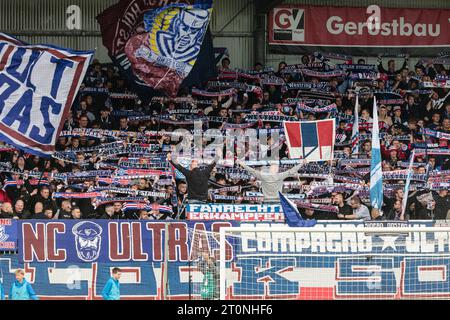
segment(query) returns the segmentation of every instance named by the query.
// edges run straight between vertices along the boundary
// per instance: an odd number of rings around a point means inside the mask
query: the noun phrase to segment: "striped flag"
[[[406,210],[407,201],[409,192],[410,181],[411,181],[413,162],[414,163],[415,154],[414,150],[413,150],[411,155],[408,169],[408,173],[405,185],[404,193],[402,201],[402,211],[401,215],[403,218]]]
[[[48,45],[30,45],[10,36],[0,32],[0,140],[28,153],[49,158],[55,151],[55,145],[62,129],[68,113],[75,100],[94,53],[93,51],[79,51]]]
[[[381,161],[380,140],[379,135],[378,116],[378,112],[376,103],[376,99],[374,96],[373,113],[372,145],[371,165],[370,178],[370,201],[373,208],[380,210],[382,206],[383,201],[382,170]]]
[[[353,154],[358,154],[359,152],[359,113],[358,115],[359,109],[359,98],[357,94],[354,112],[354,121],[352,129],[352,135],[351,139],[352,151]]]
[[[136,210],[157,211],[164,214],[173,214],[173,210],[171,206],[161,205],[156,203],[152,204],[143,203],[127,202],[123,204],[123,211]]]
[[[102,185],[117,185],[128,186],[132,184],[132,180],[131,179],[123,178],[114,178],[98,177],[98,183]]]
[[[14,187],[26,185],[24,180],[5,180],[2,189],[4,190],[9,187]],[[33,179],[29,179],[28,182],[31,186],[49,186],[49,182],[46,180]]]
[[[289,157],[292,159],[296,159],[300,158],[305,159],[309,162],[333,160],[333,152],[335,140],[335,118],[331,119],[312,121],[304,121],[300,122],[294,121],[287,121],[283,122],[285,132],[289,151]]]

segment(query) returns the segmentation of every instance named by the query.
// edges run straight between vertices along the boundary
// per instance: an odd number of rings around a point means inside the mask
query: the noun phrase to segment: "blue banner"
[[[166,251],[164,247],[166,230],[169,238],[168,261],[187,261],[191,258],[193,253],[189,243],[193,237],[200,236],[206,231],[218,232],[220,227],[236,225],[235,222],[206,221],[198,222],[170,222],[122,220],[118,221],[102,220],[73,220],[65,221],[59,220],[51,221],[29,220],[18,221],[20,234],[18,243],[20,262],[49,262],[88,263],[97,262],[106,263],[146,261],[151,262],[157,262],[164,261],[164,255]],[[211,246],[218,246],[218,238]]]
[[[253,298],[330,299],[358,297],[374,298],[416,298],[431,294],[442,297],[450,296],[450,258],[447,234],[421,233],[407,235],[401,232],[402,227],[413,226],[445,226],[448,222],[420,221],[409,222],[399,221],[354,221],[348,222],[332,221],[317,223],[317,233],[301,233],[278,237],[279,233],[271,233],[255,237],[247,231],[246,237],[227,237],[226,249],[226,266],[228,274],[227,293],[228,298]],[[186,299],[200,297],[202,284],[205,276],[199,268],[202,255],[207,253],[219,261],[219,228],[228,226],[267,227],[276,226],[270,223],[241,223],[225,221],[206,222],[168,221],[111,221],[107,220],[77,221],[39,221],[25,220],[18,223],[20,243],[19,255],[0,255],[0,271],[4,277],[5,288],[8,292],[14,278],[14,270],[22,267],[40,299],[101,299],[101,290],[110,276],[111,268],[118,267],[122,268],[121,299]],[[365,234],[364,227],[398,227],[398,234]],[[325,233],[323,227],[346,227],[345,233]],[[347,231],[354,226],[355,232]],[[207,231],[214,231],[205,237]]]
[[[17,248],[17,220],[11,219],[0,219],[0,251],[15,251]]]

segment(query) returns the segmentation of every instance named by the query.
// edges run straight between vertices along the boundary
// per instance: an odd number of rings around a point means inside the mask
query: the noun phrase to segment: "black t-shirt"
[[[352,209],[348,204],[345,204],[341,207],[338,206],[339,214],[341,214],[345,216],[346,215],[351,215],[353,214],[353,210]]]
[[[68,212],[64,210],[60,210],[58,218],[61,219],[72,219],[72,215],[71,212]]]
[[[302,218],[306,220],[316,219],[317,220],[337,220],[337,214],[333,212],[323,211],[315,210],[312,216],[307,216],[302,210],[301,214]]]
[[[48,216],[46,216],[43,212],[39,212],[39,213],[33,215],[32,218],[34,219],[45,220],[49,219]]]

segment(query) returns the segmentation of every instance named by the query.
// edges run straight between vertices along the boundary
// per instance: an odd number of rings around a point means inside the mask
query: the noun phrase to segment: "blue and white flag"
[[[291,227],[310,227],[314,226],[317,222],[315,219],[311,220],[306,220],[302,218],[298,210],[296,205],[290,199],[286,198],[283,194],[279,192],[280,203],[282,207],[285,220],[286,224],[287,224]]]
[[[352,129],[351,146],[352,144],[352,154],[358,154],[359,152],[359,113],[358,115],[359,109],[359,98],[357,94],[354,112],[354,121]]]
[[[373,113],[372,145],[371,160],[370,183],[370,201],[373,208],[381,210],[382,205],[383,201],[382,170],[381,161],[380,140],[379,136],[378,113],[376,99],[374,96]]]
[[[26,152],[45,157],[51,155],[55,149],[55,144],[71,106],[75,98],[93,55],[93,51],[76,51],[48,45],[29,45],[0,32],[0,139]]]
[[[402,213],[401,215],[403,218],[406,210],[407,201],[409,192],[410,183],[412,174],[412,171],[415,155],[414,149],[411,154],[410,159],[408,170],[408,173],[405,185],[404,193],[402,201]]]

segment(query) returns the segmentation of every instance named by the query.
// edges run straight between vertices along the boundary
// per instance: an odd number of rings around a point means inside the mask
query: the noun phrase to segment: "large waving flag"
[[[135,35],[126,44],[125,51],[136,76],[155,90],[162,90],[170,96],[175,96],[182,81],[188,76],[196,62],[209,25],[212,9],[212,0],[199,2],[193,5],[179,4],[168,5],[158,9],[150,10],[144,15],[145,33]]]
[[[51,155],[55,149],[55,143],[86,72],[94,51],[76,51],[48,45],[29,45],[0,32],[0,139],[26,152],[45,157]]]
[[[354,121],[352,129],[351,145],[352,147],[352,154],[358,154],[359,152],[359,113],[358,115],[359,109],[359,98],[357,94],[354,112]]]
[[[154,95],[160,95],[163,93],[150,87],[150,85],[136,76],[129,60],[125,52],[125,46],[132,37],[138,34],[145,32],[144,17],[149,10],[154,10],[159,8],[163,5],[168,5],[172,3],[178,3],[191,4],[195,1],[187,0],[171,0],[159,1],[137,0],[121,0],[116,4],[109,7],[99,14],[96,18],[100,26],[102,36],[103,44],[108,50],[108,54],[113,62],[118,68],[122,76],[126,79],[127,83],[137,94],[144,104],[148,103]],[[211,35],[208,31],[198,57],[198,60],[190,74],[183,83],[183,85],[195,85],[210,78],[215,76],[214,68],[215,66]]]
[[[371,161],[370,182],[370,199],[372,207],[376,209],[381,210],[383,199],[382,172],[381,159],[380,140],[379,136],[378,113],[376,102],[376,98],[374,96],[373,113],[373,118],[372,141]]]
[[[148,104],[157,93],[144,82],[135,76],[131,67],[131,64],[125,52],[125,46],[130,38],[139,32],[144,32],[144,25],[143,18],[146,11],[160,7],[160,2],[156,1],[138,0],[122,0],[116,4],[107,8],[96,17],[98,23],[99,23],[102,36],[103,45],[107,48],[109,56],[119,71],[121,75],[126,81],[129,87],[137,94],[144,104]]]
[[[300,122],[294,121],[286,121],[283,123],[289,152],[289,157],[292,159],[299,158],[306,159],[308,162],[333,160],[334,153],[335,131],[335,118],[331,119],[312,121],[304,121]]]
[[[310,227],[314,226],[317,222],[315,219],[311,220],[306,220],[302,218],[296,206],[290,199],[286,198],[283,194],[279,192],[280,203],[282,207],[285,220],[286,224],[287,224],[291,227]]]

